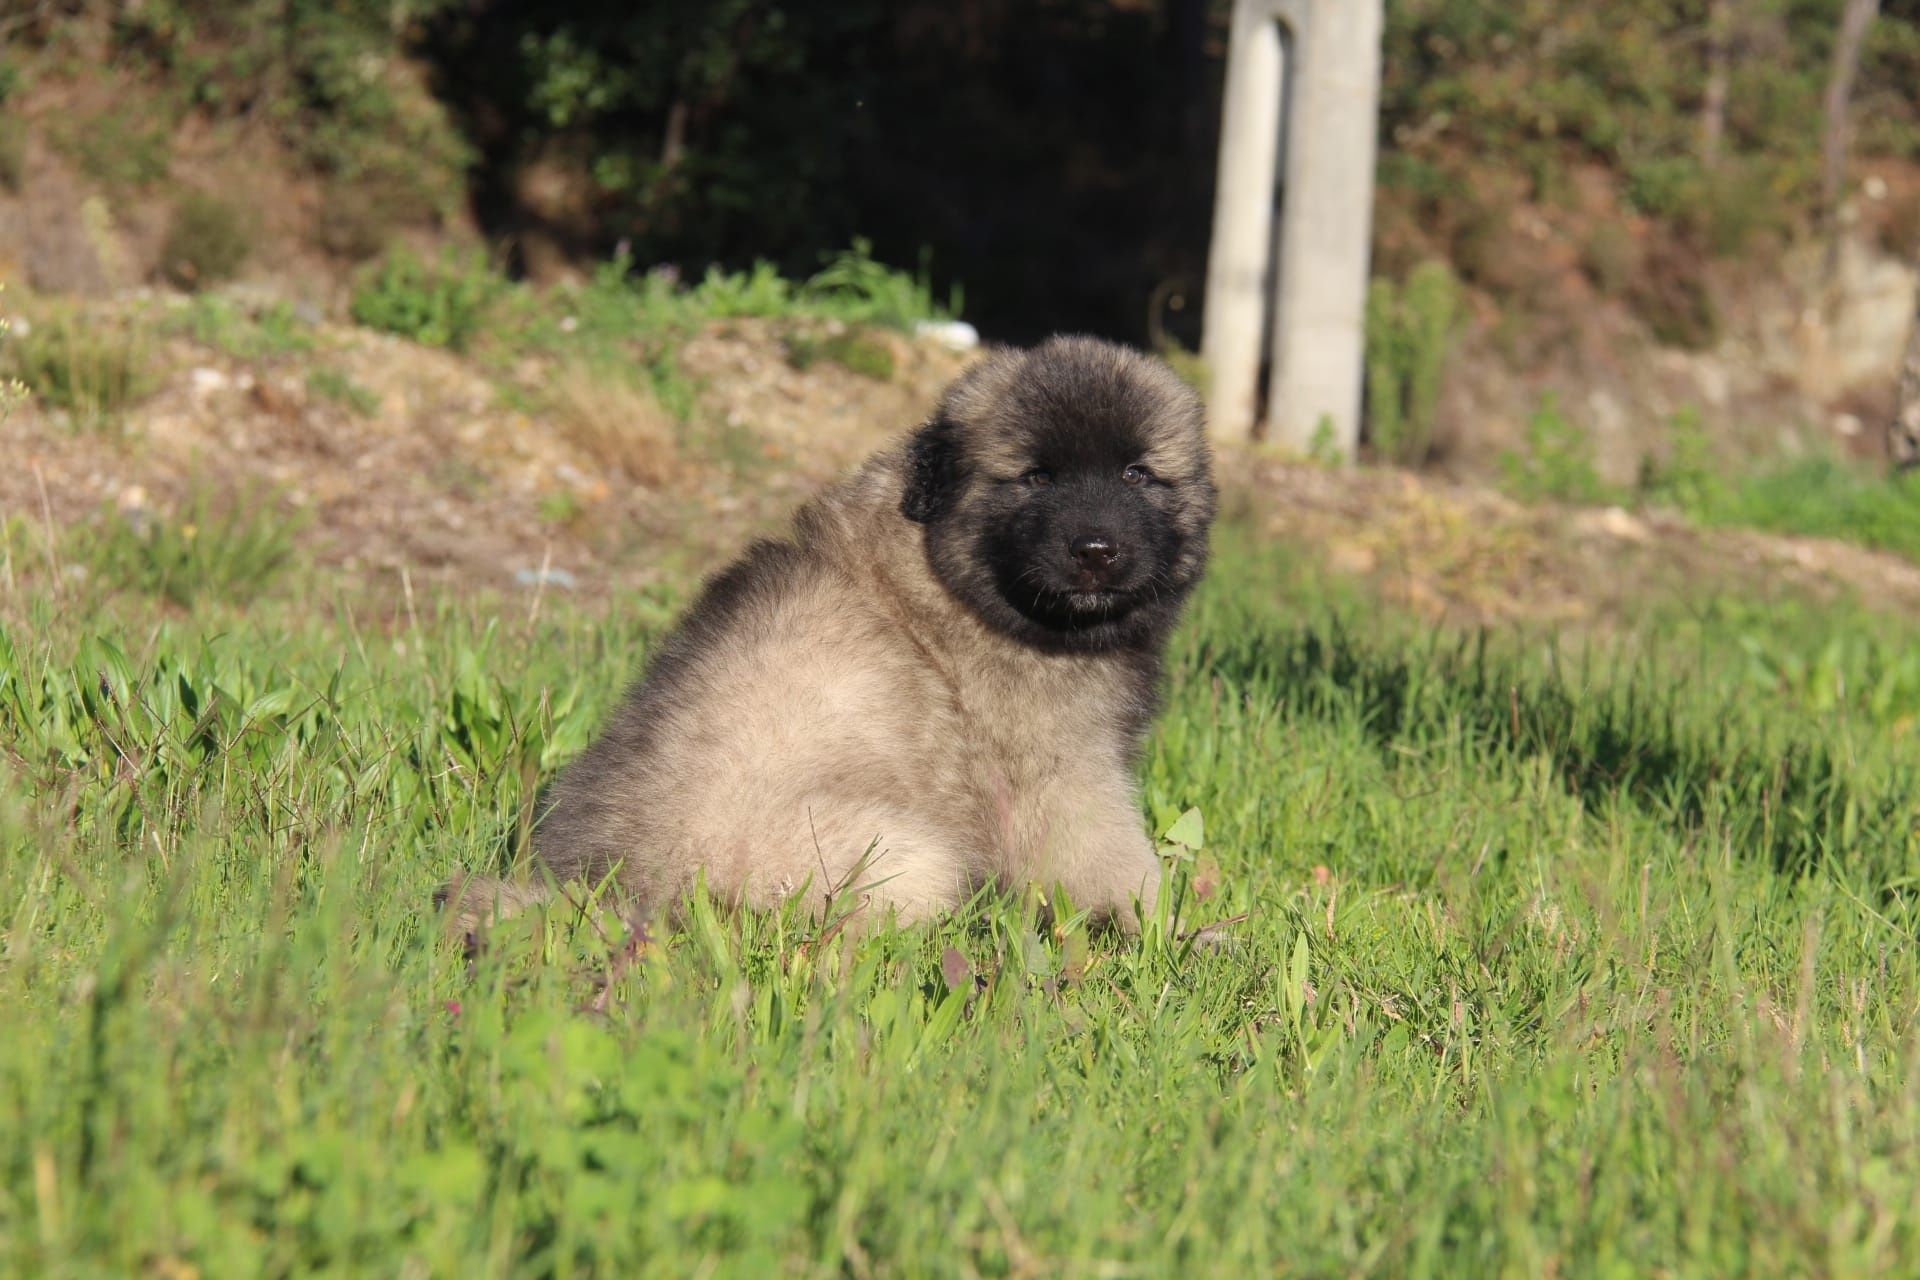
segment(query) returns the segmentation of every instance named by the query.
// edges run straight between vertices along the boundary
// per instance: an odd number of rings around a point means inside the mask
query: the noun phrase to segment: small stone
[[[1619,506],[1610,506],[1600,513],[1597,523],[1604,532],[1616,538],[1629,541],[1642,542],[1649,540],[1650,531],[1642,521]]]
[[[980,345],[979,335],[974,326],[963,321],[919,321],[914,326],[914,336],[930,339],[956,352],[971,351]]]
[[[197,395],[205,396],[232,386],[232,379],[221,370],[209,367],[195,367],[190,374],[191,387]]]
[[[516,570],[515,579],[517,584],[528,587],[549,586],[570,590],[577,586],[577,580],[573,574],[566,570],[557,568],[535,569],[524,569]]]

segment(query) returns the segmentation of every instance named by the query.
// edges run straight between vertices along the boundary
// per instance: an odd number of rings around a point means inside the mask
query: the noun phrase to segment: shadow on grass
[[[1424,647],[1370,640],[1336,621],[1286,628],[1214,628],[1187,656],[1195,673],[1232,683],[1258,702],[1270,699],[1294,717],[1354,722],[1376,747],[1431,748],[1457,739],[1473,759],[1545,759],[1566,790],[1594,812],[1616,799],[1694,830],[1715,829],[1738,851],[1765,857],[1780,871],[1797,872],[1833,860],[1880,883],[1906,873],[1914,854],[1917,783],[1910,768],[1872,768],[1855,762],[1841,744],[1802,725],[1770,727],[1739,707],[1733,695],[1713,693],[1645,666],[1608,672],[1537,670],[1491,648],[1486,637],[1437,638]]]

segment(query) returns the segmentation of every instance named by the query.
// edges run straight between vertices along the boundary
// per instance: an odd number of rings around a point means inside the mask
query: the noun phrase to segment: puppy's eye
[[[1020,478],[1023,483],[1033,488],[1045,487],[1053,483],[1053,476],[1051,472],[1042,468],[1037,468],[1028,472]]]
[[[1123,481],[1131,485],[1139,485],[1152,478],[1152,474],[1148,468],[1139,464],[1133,464],[1124,469],[1122,476]]]

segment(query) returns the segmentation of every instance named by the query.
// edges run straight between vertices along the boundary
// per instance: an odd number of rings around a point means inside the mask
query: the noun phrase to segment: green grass
[[[727,320],[758,319],[838,322],[850,331],[823,342],[806,342],[797,356],[800,367],[822,357],[880,381],[894,376],[892,357],[884,345],[857,332],[870,327],[910,331],[917,322],[956,314],[961,300],[957,290],[945,306],[935,300],[925,277],[891,269],[873,259],[867,242],[857,240],[852,249],[829,256],[821,270],[805,280],[788,279],[765,261],[737,273],[713,267],[699,281],[686,285],[669,271],[636,272],[626,256],[602,264],[586,282],[541,290],[508,281],[481,256],[450,253],[431,261],[402,250],[362,270],[351,298],[350,315],[363,326],[472,355],[507,379],[528,354],[560,358],[610,380],[638,383],[682,423],[692,416],[698,389],[680,366],[679,351],[703,326]],[[508,394],[523,395],[525,387],[509,387]]]
[[[1561,412],[1556,398],[1548,394],[1528,421],[1524,448],[1504,451],[1499,459],[1503,489],[1524,501],[1552,500],[1580,504],[1654,504],[1676,509],[1700,525],[1757,529],[1781,534],[1830,538],[1878,548],[1920,563],[1920,473],[1888,473],[1824,453],[1739,468],[1720,461],[1695,408],[1684,409],[1670,418],[1667,458],[1643,458],[1639,480],[1632,490],[1606,483],[1595,468],[1593,440],[1583,424]]]
[[[1818,536],[1858,542],[1920,561],[1920,474],[1878,475],[1832,458],[1817,456],[1751,473],[1733,483],[1701,492],[1688,511],[1704,523],[1745,526],[1784,533]]]
[[[363,419],[377,415],[381,404],[378,394],[357,382],[345,373],[332,367],[320,366],[309,371],[306,380],[307,389],[312,395],[341,405]]]
[[[870,334],[860,330],[819,333],[795,330],[782,338],[787,361],[793,369],[804,371],[823,360],[877,381],[891,381],[897,369],[890,348]]]
[[[295,307],[284,300],[257,306],[213,293],[197,294],[166,318],[167,329],[238,359],[257,361],[311,351],[315,344],[312,325],[303,320]]]
[[[107,586],[149,595],[186,608],[203,599],[245,602],[260,594],[297,559],[296,534],[304,523],[301,513],[288,513],[273,495],[259,491],[218,492],[203,482],[174,513],[108,511],[75,539],[79,560]]]
[[[818,1275],[1907,1276],[1920,1249],[1920,908],[1920,701],[1908,626],[1858,610],[1734,600],[1650,608],[1649,634],[1558,658],[1534,636],[1447,636],[1322,584],[1294,553],[1232,538],[1171,660],[1169,705],[1144,761],[1145,817],[1159,831],[1197,807],[1223,883],[1192,915],[1249,917],[1224,950],[1039,929],[1021,904],[985,904],[946,926],[819,946],[799,919],[695,911],[693,925],[633,957],[618,926],[560,911],[523,917],[471,968],[426,908],[450,868],[501,866],[539,781],[579,748],[683,596],[663,589],[594,615],[429,599],[376,625],[350,599],[208,607],[184,620],[25,589],[6,599],[0,663],[0,1274]]]

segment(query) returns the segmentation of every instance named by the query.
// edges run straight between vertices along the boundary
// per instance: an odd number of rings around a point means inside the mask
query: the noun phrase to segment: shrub
[[[1645,265],[1627,299],[1631,310],[1645,322],[1659,342],[1698,351],[1712,347],[1719,337],[1720,319],[1708,288],[1705,255],[1690,244],[1668,238],[1656,239],[1646,255]]]
[[[16,118],[0,117],[0,189],[15,193],[20,190],[25,179],[27,138],[25,128]]]
[[[1499,460],[1506,488],[1517,497],[1530,501],[1553,500],[1595,504],[1612,500],[1614,496],[1600,478],[1593,460],[1592,441],[1585,428],[1564,415],[1559,409],[1557,396],[1548,392],[1528,421],[1524,451],[1503,451]]]
[[[316,240],[325,251],[349,262],[358,263],[372,259],[387,251],[399,227],[429,222],[434,208],[422,193],[410,185],[372,174],[351,183],[340,179],[329,183],[322,194],[315,230]]]
[[[110,189],[125,190],[150,186],[166,177],[169,171],[173,120],[164,113],[127,106],[96,116],[64,119],[48,129],[48,141],[71,158],[86,175]]]
[[[960,313],[963,299],[957,287],[944,307],[934,301],[926,267],[916,276],[888,267],[872,258],[870,242],[856,237],[850,250],[833,255],[824,268],[805,283],[800,295],[808,310],[855,322],[909,331],[919,321],[952,318]]]
[[[1581,264],[1583,271],[1602,295],[1617,298],[1626,295],[1636,279],[1640,268],[1640,249],[1632,231],[1615,221],[1602,221],[1595,225],[1582,249]]]
[[[234,278],[251,253],[252,234],[248,219],[238,207],[210,194],[195,192],[187,194],[174,210],[160,258],[160,271],[169,282],[184,290],[197,290]]]
[[[1649,459],[1643,462],[1640,488],[1643,501],[1663,502],[1697,516],[1720,508],[1728,492],[1726,476],[1715,455],[1697,406],[1687,406],[1669,418],[1668,453],[1664,460]]]
[[[362,274],[354,289],[350,308],[353,319],[363,325],[429,345],[463,351],[480,331],[488,311],[507,285],[480,252],[464,256],[448,251],[432,263],[409,251],[399,251]]]
[[[1415,268],[1401,288],[1384,279],[1373,281],[1368,291],[1366,365],[1370,438],[1377,455],[1400,465],[1417,466],[1430,456],[1444,370],[1459,320],[1460,289],[1450,270],[1443,263],[1429,262]]]

